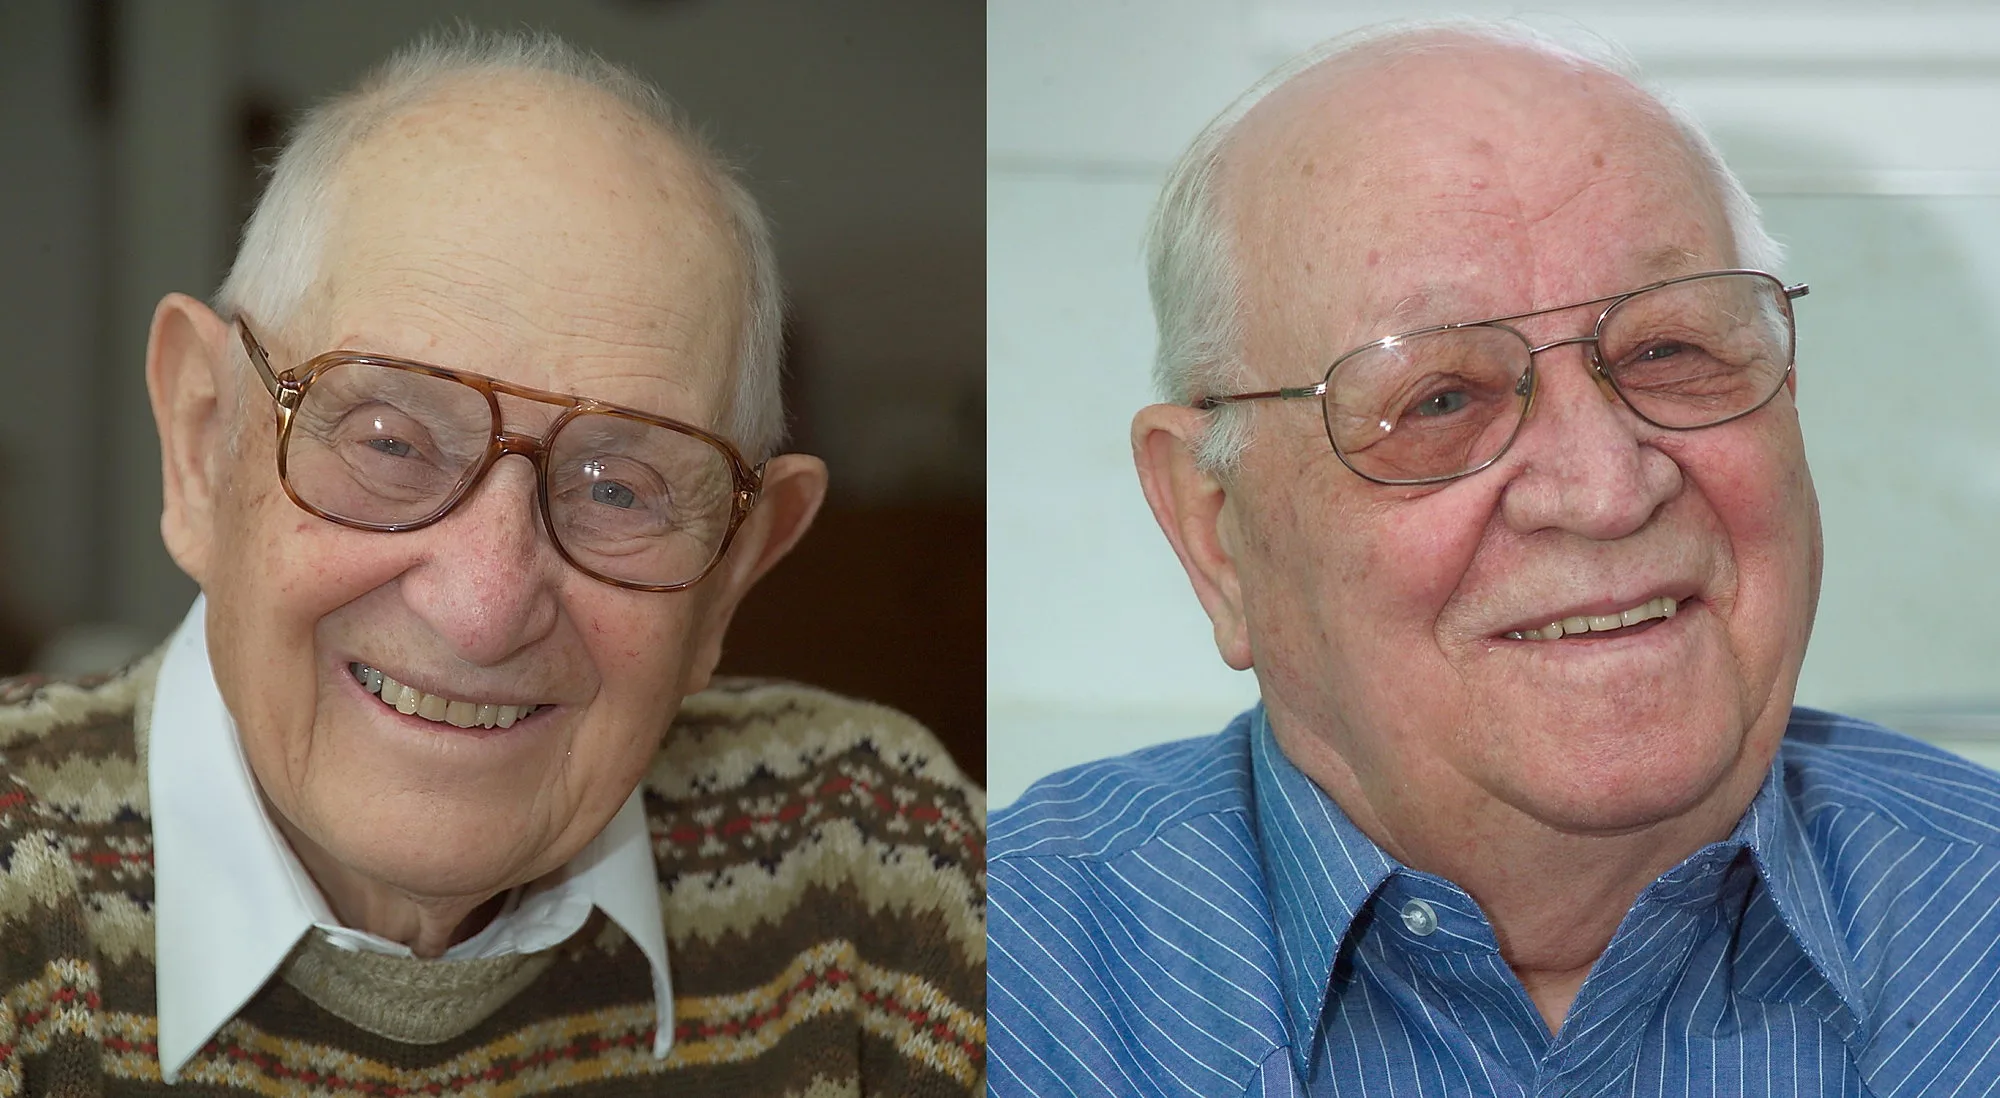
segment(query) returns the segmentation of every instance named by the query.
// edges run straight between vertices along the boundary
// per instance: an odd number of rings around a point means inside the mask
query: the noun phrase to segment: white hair
[[[1336,37],[1280,66],[1239,97],[1199,134],[1170,171],[1149,223],[1146,243],[1148,278],[1158,334],[1154,379],[1162,399],[1179,405],[1235,390],[1242,384],[1242,289],[1235,266],[1231,233],[1219,203],[1219,180],[1236,126],[1263,98],[1307,70],[1334,59],[1418,52],[1446,42],[1469,41],[1531,50],[1572,65],[1599,69],[1632,81],[1665,111],[1717,189],[1740,265],[1775,272],[1783,260],[1782,247],[1764,230],[1760,210],[1691,112],[1639,81],[1637,65],[1623,50],[1605,40],[1566,43],[1522,24],[1466,19],[1388,23]],[[1210,412],[1195,453],[1202,469],[1225,472],[1235,467],[1248,441],[1247,408],[1226,404]]]
[[[298,317],[321,274],[320,266],[332,226],[332,193],[344,158],[369,134],[458,77],[542,73],[565,78],[613,98],[681,149],[721,202],[743,262],[744,323],[736,341],[735,387],[722,429],[754,463],[770,455],[782,443],[785,429],[780,382],[784,299],[768,225],[760,207],[733,169],[652,85],[631,72],[545,32],[498,33],[464,29],[423,38],[370,73],[355,89],[312,108],[298,121],[272,169],[269,182],[245,228],[237,256],[215,299],[216,309],[226,317],[243,313],[280,330]]]

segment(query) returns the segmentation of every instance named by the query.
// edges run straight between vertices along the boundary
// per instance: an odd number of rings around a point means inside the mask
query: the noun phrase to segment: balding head
[[[770,453],[782,441],[784,420],[779,391],[782,295],[766,223],[755,201],[731,171],[655,89],[630,73],[550,36],[466,33],[422,41],[391,59],[352,90],[306,113],[279,158],[216,303],[224,316],[242,313],[283,335],[326,310],[319,297],[341,273],[328,258],[336,242],[365,243],[342,220],[361,202],[482,162],[493,168],[499,145],[510,140],[518,153],[548,153],[549,166],[583,179],[579,163],[564,164],[553,156],[561,148],[602,168],[615,166],[627,186],[603,192],[618,201],[674,203],[701,224],[717,227],[727,255],[710,275],[728,288],[737,325],[725,374],[734,379],[718,428],[754,457]],[[301,331],[305,345],[339,333]],[[511,177],[531,165],[516,160],[502,174]],[[366,149],[373,158],[365,167],[352,162]],[[668,226],[667,242],[691,226]]]
[[[1177,404],[1246,387],[1250,309],[1289,308],[1297,294],[1257,292],[1253,281],[1277,279],[1294,290],[1303,269],[1302,249],[1323,246],[1331,233],[1356,242],[1401,215],[1383,202],[1427,193],[1442,203],[1465,191],[1467,214],[1529,219],[1563,199],[1561,169],[1576,162],[1578,145],[1599,146],[1629,137],[1658,146],[1649,171],[1669,166],[1703,192],[1701,204],[1719,211],[1737,263],[1775,267],[1779,249],[1763,231],[1754,205],[1691,117],[1635,85],[1616,56],[1585,54],[1516,26],[1461,22],[1377,28],[1335,40],[1273,73],[1220,115],[1193,143],[1172,171],[1149,228],[1149,279],[1159,331],[1156,378],[1162,397]],[[1241,412],[1227,408],[1213,415],[1201,454],[1207,468],[1233,466],[1244,442]],[[1319,310],[1348,305],[1367,287],[1348,270],[1335,280],[1316,263],[1313,300],[1292,303]]]
[[[688,390],[683,396],[634,390],[623,402],[671,416],[702,408],[701,425],[725,430],[732,369],[743,327],[745,277],[723,204],[689,150],[595,88],[553,74],[515,73],[460,76],[384,120],[345,155],[326,200],[331,222],[317,275],[289,331],[295,358],[332,347],[379,346],[387,336],[421,359],[428,344],[470,341],[491,351],[482,373],[506,363],[520,383],[573,392],[587,363],[540,360],[529,350],[574,335],[611,350],[643,346],[669,368],[647,383]],[[380,330],[384,324],[422,333],[421,338]]]

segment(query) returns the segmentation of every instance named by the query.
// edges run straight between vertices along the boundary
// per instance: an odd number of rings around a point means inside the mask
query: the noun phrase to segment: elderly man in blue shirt
[[[992,1092],[997,1095],[1926,1095],[1984,1093],[2000,1079],[2000,778],[1877,726],[1792,706],[1822,573],[1818,514],[1794,400],[1794,308],[1807,289],[1772,275],[1780,257],[1748,197],[1696,125],[1609,64],[1517,30],[1457,23],[1373,32],[1339,42],[1267,79],[1196,139],[1165,187],[1149,246],[1164,402],[1139,412],[1131,436],[1142,487],[1235,669],[1255,669],[1263,700],[1221,733],[1054,775],[994,820],[990,850]]]

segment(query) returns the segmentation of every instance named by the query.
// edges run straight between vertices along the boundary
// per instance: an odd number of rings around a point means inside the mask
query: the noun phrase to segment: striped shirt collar
[[[1392,876],[1414,873],[1389,856],[1354,825],[1341,808],[1281,751],[1270,728],[1263,704],[1248,713],[1254,819],[1278,945],[1279,984],[1292,1037],[1289,1046],[1301,1079],[1310,1076],[1314,1036],[1320,1032],[1336,960],[1356,917]],[[1783,792],[1781,768],[1776,762],[1731,837],[1697,851],[1660,881],[1686,876],[1682,867],[1725,862],[1748,850],[1760,883],[1744,916],[1746,939],[1754,937],[1755,924],[1778,921],[1785,932],[1769,939],[1801,950],[1821,988],[1799,988],[1790,975],[1797,967],[1779,962],[1762,964],[1746,972],[1740,991],[1753,999],[1810,1002],[1835,1029],[1852,1037],[1867,1018],[1853,963],[1802,822]],[[1656,889],[1648,889],[1639,900],[1643,906]]]

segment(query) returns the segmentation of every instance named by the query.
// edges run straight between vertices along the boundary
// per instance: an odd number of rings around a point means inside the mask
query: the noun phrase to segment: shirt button
[[[1422,899],[1412,899],[1401,909],[1401,918],[1406,929],[1412,934],[1418,936],[1428,936],[1438,929],[1438,919],[1432,907]]]

